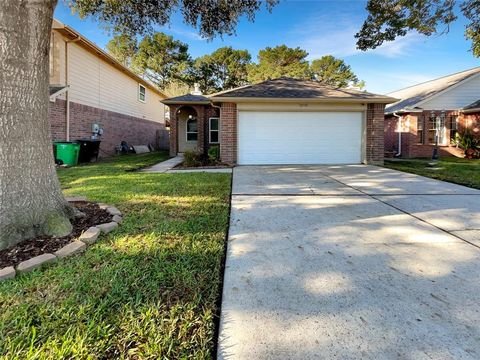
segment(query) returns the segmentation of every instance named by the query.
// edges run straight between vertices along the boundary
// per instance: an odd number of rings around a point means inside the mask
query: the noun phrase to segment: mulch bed
[[[201,165],[193,167],[187,167],[182,163],[180,163],[173,168],[177,170],[196,169],[216,169],[229,168],[233,168],[233,166],[225,163],[220,163],[213,165]]]
[[[106,210],[100,209],[97,203],[83,202],[72,202],[73,205],[86,215],[85,217],[77,218],[72,221],[73,229],[72,233],[64,237],[56,237],[42,236],[27,240],[20,243],[11,248],[0,250],[0,269],[10,266],[16,266],[21,262],[45,253],[53,253],[77,238],[90,227],[103,223],[107,223],[112,221],[112,216]]]

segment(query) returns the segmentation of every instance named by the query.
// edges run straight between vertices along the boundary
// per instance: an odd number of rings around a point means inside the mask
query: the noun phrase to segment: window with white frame
[[[424,118],[423,114],[421,117],[420,114],[417,118],[417,143],[420,144],[424,144]]]
[[[218,144],[219,142],[219,118],[215,118],[217,117],[213,118],[210,118],[209,121],[209,142],[213,144]]]
[[[428,140],[429,144],[435,144],[435,138],[438,133],[438,145],[446,145],[446,138],[445,115],[437,115],[434,113],[432,113],[429,118]]]
[[[198,130],[197,119],[193,117],[190,116],[187,121],[186,126],[186,140],[189,141],[197,141],[198,137]]]
[[[450,139],[451,143],[455,143],[456,139],[456,135],[458,131],[458,116],[456,115],[451,115],[449,119],[450,135]]]
[[[139,84],[138,91],[138,100],[142,102],[145,102],[146,100],[146,89],[144,85]]]

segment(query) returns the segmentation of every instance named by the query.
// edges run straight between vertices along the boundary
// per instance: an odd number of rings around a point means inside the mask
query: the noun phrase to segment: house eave
[[[168,105],[208,105],[212,102],[208,101],[174,101],[164,100],[166,101],[161,101],[163,104]]]
[[[385,115],[401,114],[416,113],[421,113],[425,110],[423,109],[399,109],[401,110],[389,111],[385,111]]]
[[[473,108],[471,109],[461,110],[461,112],[467,114],[471,113],[480,112],[480,108]]]
[[[78,43],[80,45],[88,51],[110,64],[118,70],[145,86],[158,95],[164,98],[168,97],[164,93],[147,81],[123,65],[110,55],[91,41],[69,26],[64,24],[57,20],[55,20],[53,24],[52,30],[58,31],[70,41]]]
[[[393,98],[389,97],[379,98],[340,98],[336,97],[314,98],[287,98],[243,97],[228,97],[216,96],[209,99],[213,102],[220,102],[243,103],[263,103],[272,102],[277,103],[281,102],[296,103],[373,103],[388,104],[393,103],[400,100]]]
[[[65,93],[69,90],[70,86],[71,85],[67,85],[58,91],[50,95],[49,98],[50,102],[55,102],[57,97]]]

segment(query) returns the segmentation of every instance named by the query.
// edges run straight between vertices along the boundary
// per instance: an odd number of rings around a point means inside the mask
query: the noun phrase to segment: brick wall
[[[432,156],[434,145],[428,142],[428,120],[431,115],[431,111],[425,111],[422,113],[408,114],[404,115],[409,119],[409,131],[402,134],[402,153],[401,157],[405,158],[428,157]],[[452,156],[463,157],[463,152],[454,145],[450,144],[450,116],[454,115],[458,115],[458,131],[462,132],[468,129],[478,136],[480,136],[480,114],[463,114],[453,110],[446,112],[446,130],[447,145],[439,145],[439,156]],[[384,123],[385,137],[385,151],[388,152],[391,148],[398,149],[398,133],[395,132],[397,121],[395,117],[387,116]],[[417,124],[417,118],[425,118],[424,125],[424,144],[419,143]],[[440,110],[434,113],[440,115]]]
[[[384,154],[384,118],[385,120],[384,112],[385,104],[368,104],[367,108],[366,129],[366,164],[383,164]]]
[[[221,107],[220,130],[220,157],[223,162],[232,164],[236,164],[237,160],[237,111],[236,104],[232,103],[222,103]]]
[[[100,156],[106,156],[115,154],[115,146],[120,144],[121,141],[125,141],[130,145],[145,145],[149,144],[156,146],[158,141],[157,130],[161,130],[165,129],[164,124],[101,109],[89,106],[71,102],[70,105],[70,141],[91,137],[91,127],[93,123],[97,123],[104,130],[104,134],[101,138]],[[66,102],[63,100],[57,99],[55,103],[50,103],[50,109],[49,113],[53,139],[62,141],[66,140],[66,118],[65,114]]]
[[[57,99],[56,102],[49,102],[49,117],[51,125],[51,132],[53,141],[66,141],[66,101]]]
[[[211,105],[193,105],[169,105],[170,113],[170,155],[175,156],[178,152],[178,120],[177,116],[178,110],[184,107],[190,107],[194,109],[197,115],[198,127],[197,151],[201,153],[207,153],[210,146],[209,141],[209,117],[219,117],[219,109],[211,106]]]
[[[386,157],[390,157],[397,153],[398,149],[398,134],[396,131],[398,127],[398,120],[395,116],[385,117],[384,128],[384,149]]]

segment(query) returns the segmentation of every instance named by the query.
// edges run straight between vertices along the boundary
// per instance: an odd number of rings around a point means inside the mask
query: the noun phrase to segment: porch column
[[[172,105],[169,106],[170,112],[170,129],[169,148],[170,156],[176,156],[178,152],[178,133],[177,135],[178,127],[178,117],[177,113],[178,109],[178,106]]]

